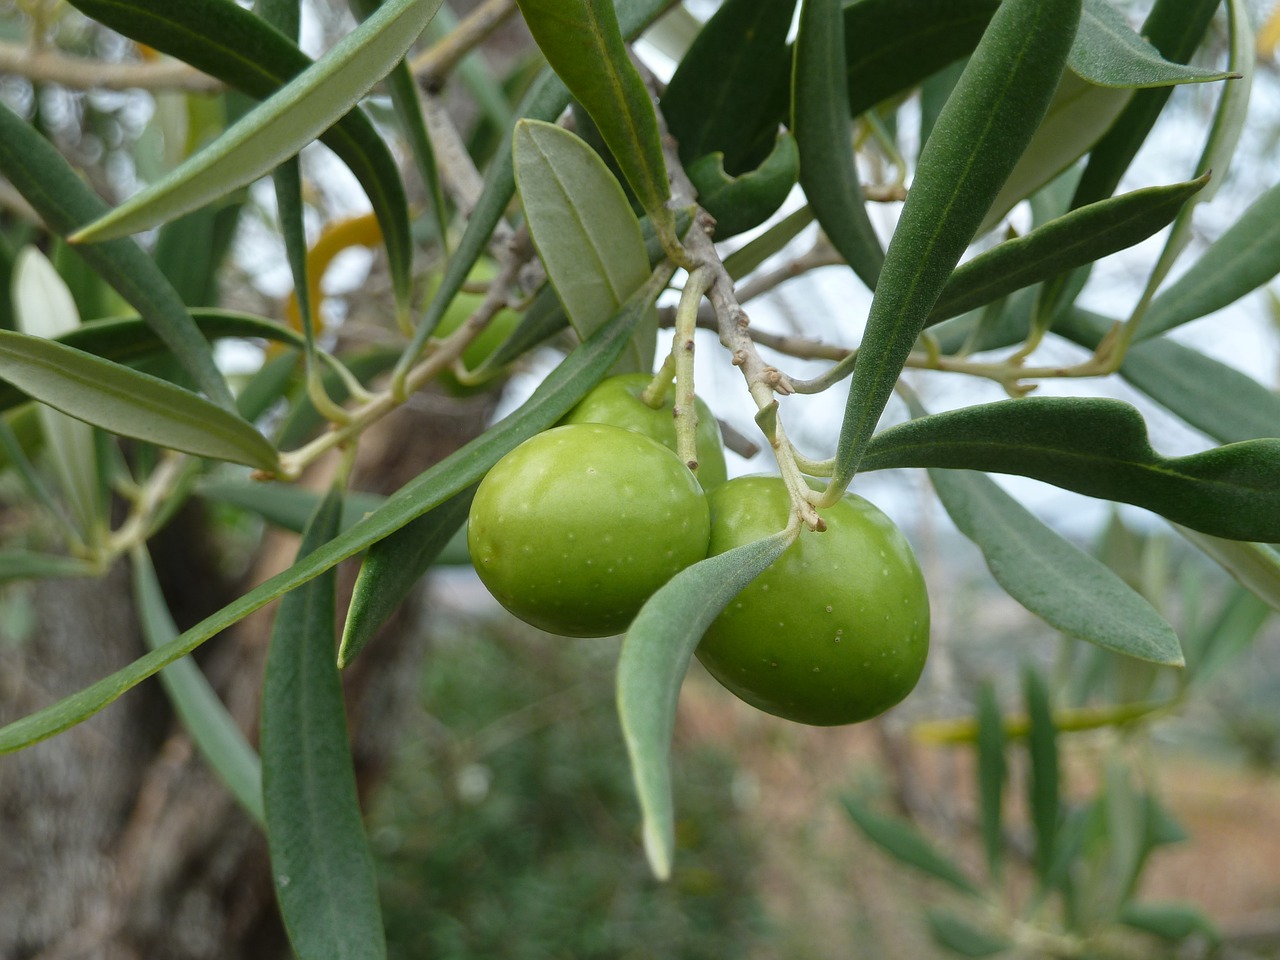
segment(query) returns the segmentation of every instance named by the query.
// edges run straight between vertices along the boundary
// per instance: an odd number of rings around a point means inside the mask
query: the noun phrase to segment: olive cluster
[[[478,488],[469,517],[468,542],[474,566],[489,590],[512,614],[551,633],[582,637],[622,633],[651,595],[679,571],[700,560],[776,533],[786,525],[791,509],[788,491],[777,477],[745,477],[728,481],[718,424],[698,400],[698,478],[676,455],[671,402],[655,410],[639,398],[650,378],[642,374],[611,377],[589,394],[559,425],[524,442],[495,465]],[[918,682],[928,651],[929,605],[923,577],[906,538],[882,512],[859,496],[849,495],[824,512],[825,532],[805,532],[721,613],[704,635],[696,655],[718,681],[746,702],[777,716],[809,724],[834,725],[870,719],[902,700]]]

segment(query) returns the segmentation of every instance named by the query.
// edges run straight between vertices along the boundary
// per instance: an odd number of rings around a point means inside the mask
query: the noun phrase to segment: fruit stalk
[[[694,371],[695,347],[694,333],[696,325],[698,307],[710,283],[711,273],[704,265],[691,272],[683,289],[677,313],[671,354],[675,365],[676,389],[673,414],[675,423],[678,456],[695,475],[698,470],[698,460],[695,440],[698,417],[695,402]]]

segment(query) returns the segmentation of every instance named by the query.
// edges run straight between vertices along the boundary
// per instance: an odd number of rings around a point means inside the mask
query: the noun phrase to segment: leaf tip
[[[671,876],[672,859],[671,851],[662,831],[652,821],[646,821],[643,830],[644,847],[647,859],[655,879],[664,882],[668,881]]]

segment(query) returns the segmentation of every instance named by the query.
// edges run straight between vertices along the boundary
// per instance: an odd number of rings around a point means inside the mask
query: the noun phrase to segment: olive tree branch
[[[166,59],[139,63],[120,63],[70,56],[54,49],[33,49],[24,44],[0,41],[0,73],[18,75],[34,82],[56,84],[73,89],[150,90],[173,90],[203,93],[220,91],[225,87],[220,81],[179,61]]]
[[[508,305],[508,293],[522,267],[533,256],[533,248],[526,228],[521,228],[508,239],[496,274],[490,282],[482,302],[456,331],[434,342],[427,355],[405,376],[403,395],[406,399],[444,371],[455,367],[464,351],[480,334],[499,311]],[[282,454],[277,475],[283,479],[296,479],[306,467],[333,448],[345,446],[357,440],[365,429],[400,406],[402,401],[393,387],[376,393],[347,412],[347,422],[333,424],[330,430],[300,448]]]
[[[809,498],[810,489],[796,462],[793,448],[777,416],[775,394],[785,396],[793,392],[788,377],[761,357],[748,331],[749,317],[736,296],[733,282],[711,238],[714,220],[700,208],[693,225],[685,236],[684,246],[696,269],[704,272],[709,285],[705,292],[715,314],[720,341],[731,354],[733,364],[740,369],[760,413],[758,417],[774,451],[782,478],[792,498],[795,516],[812,529],[824,529],[825,525]],[[686,205],[695,202],[696,192],[679,159],[674,140],[668,135],[660,110],[658,119],[663,138],[663,150],[672,186],[673,204]]]
[[[442,86],[446,78],[466,55],[478,46],[517,10],[515,0],[487,0],[477,6],[458,22],[455,28],[436,44],[410,61],[410,70],[422,88],[434,92]]]

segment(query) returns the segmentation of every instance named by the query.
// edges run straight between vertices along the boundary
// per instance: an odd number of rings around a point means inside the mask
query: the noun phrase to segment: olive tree
[[[671,410],[670,471],[694,471],[715,455],[694,401],[694,347],[739,370],[780,490],[769,529],[696,547],[627,614],[616,699],[654,875],[667,877],[675,855],[669,753],[679,687],[701,639],[718,623],[717,662],[726,662],[724,612],[791,552],[833,536],[855,475],[892,468],[925,469],[943,507],[982,553],[1001,587],[1033,615],[1080,641],[1153,665],[1196,666],[1171,625],[1125,581],[1028,511],[987,474],[1017,475],[1157,513],[1272,607],[1280,603],[1280,403],[1276,394],[1241,371],[1170,338],[1170,331],[1237,301],[1280,273],[1280,187],[1268,191],[1187,266],[1195,215],[1227,173],[1247,114],[1255,44],[1242,0],[1155,0],[1138,29],[1108,0],[727,0],[702,23],[669,0],[488,0],[457,22],[439,0],[351,0],[351,27],[314,61],[299,49],[299,0],[72,1],[60,25],[45,4],[29,4],[30,54],[6,54],[18,81],[0,112],[6,283],[0,344],[3,463],[41,535],[1,554],[5,579],[57,579],[131,622],[150,648],[121,667],[66,665],[78,689],[55,699],[27,690],[29,710],[0,729],[4,754],[62,737],[156,674],[202,756],[266,837],[274,890],[291,946],[299,957],[376,956],[385,953],[372,861],[362,825],[341,678],[376,653],[375,635],[433,564],[455,549],[478,486],[515,448],[559,424],[600,381],[640,373],[639,402]],[[292,564],[179,629],[156,580],[165,531],[190,500],[242,505],[303,534]],[[39,91],[58,87],[154,90],[157,108],[183,117],[133,195],[111,205],[121,181],[98,152],[50,140]],[[871,293],[856,344],[756,330],[746,305],[809,269],[842,265]],[[360,487],[359,459],[379,430],[408,445],[413,428],[396,418],[431,390],[479,396],[475,432],[379,497]],[[247,212],[246,187],[272,177],[278,234],[296,290],[286,310],[232,308],[229,247]],[[278,599],[260,691],[261,731],[247,738],[188,655]],[[384,317],[372,344],[348,340],[323,325],[318,276],[336,248],[376,246],[386,281]],[[1212,85],[1217,105],[1199,143],[1187,143],[1183,180],[1116,192],[1178,84]],[[300,151],[319,140],[362,187],[371,212],[309,241]],[[1103,396],[1029,396],[1039,384],[1120,378],[1210,440],[1200,453],[1166,457],[1152,447],[1139,409]],[[441,91],[468,80],[466,56],[511,16],[522,18],[541,57],[515,63],[503,83],[475,81],[479,115],[451,113]],[[1095,262],[1159,236],[1140,297],[1105,316],[1078,305]],[[824,568],[784,596],[751,594],[750,651],[781,658],[811,642],[812,618],[789,630],[780,612],[831,580]],[[1008,394],[1000,401],[930,412],[903,379],[904,371],[992,380]],[[793,396],[847,394],[824,457],[805,454],[786,428]],[[581,497],[572,472],[593,456],[583,433],[568,448],[561,498],[605,538],[626,497],[604,485]],[[512,413],[478,430],[505,375],[549,344],[560,359]],[[225,339],[267,344],[252,376],[231,378],[213,350]],[[632,49],[645,36],[671,55],[675,70],[664,84]],[[1058,338],[1085,348],[1075,364],[1040,363],[1037,348]],[[360,566],[349,602],[337,602],[336,567],[354,557]],[[93,615],[70,631],[87,650],[106,624]],[[587,603],[600,582],[579,572],[570,591]],[[810,379],[787,372],[793,358],[827,363]],[[300,481],[325,463],[327,492],[312,494]],[[817,221],[817,242],[797,254],[794,241]],[[519,488],[530,473],[507,469],[503,483]]]

